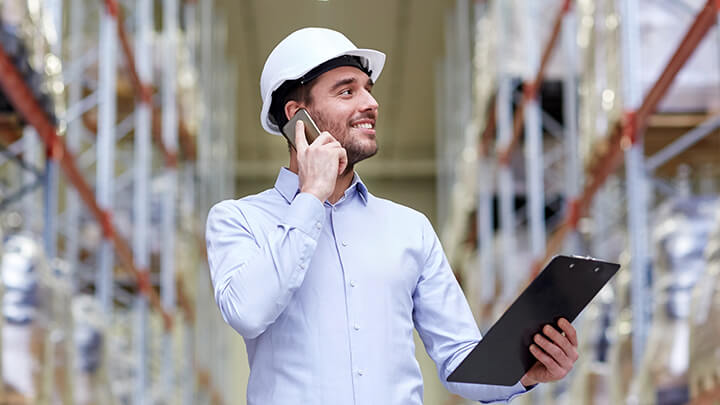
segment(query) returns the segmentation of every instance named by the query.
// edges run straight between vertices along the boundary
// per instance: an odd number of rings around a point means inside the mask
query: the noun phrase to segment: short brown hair
[[[270,117],[278,126],[282,132],[282,129],[289,120],[285,113],[285,106],[290,101],[295,101],[301,103],[308,104],[312,103],[311,91],[315,81],[303,84],[298,80],[286,81],[272,94],[272,101],[269,112]]]

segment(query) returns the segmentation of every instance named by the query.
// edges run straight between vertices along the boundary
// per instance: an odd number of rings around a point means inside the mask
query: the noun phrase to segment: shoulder
[[[434,232],[431,223],[425,214],[417,210],[388,199],[382,198],[369,194],[368,197],[368,203],[379,216],[387,220],[412,230],[422,230],[423,233],[428,232]]]
[[[248,215],[252,216],[253,213],[265,211],[272,211],[281,204],[286,201],[281,196],[273,187],[260,193],[246,196],[238,199],[229,199],[221,201],[213,205],[208,214],[208,221],[230,217],[245,217]]]

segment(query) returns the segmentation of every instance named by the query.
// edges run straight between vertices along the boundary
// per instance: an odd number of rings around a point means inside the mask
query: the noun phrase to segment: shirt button
[[[359,376],[363,376],[364,375],[364,371],[363,369],[359,369],[357,372]]]
[[[351,279],[350,284],[351,287],[355,287],[356,285],[356,283],[353,279],[352,281]]]
[[[353,326],[354,330],[358,331],[360,328],[360,327],[356,322]]]
[[[347,247],[348,245],[349,244],[345,241],[344,241],[341,243],[343,247]]]
[[[303,263],[301,263],[299,267],[302,269],[305,269],[306,265]]]
[[[320,222],[317,222],[315,226],[316,226],[317,229],[321,229],[322,225]]]

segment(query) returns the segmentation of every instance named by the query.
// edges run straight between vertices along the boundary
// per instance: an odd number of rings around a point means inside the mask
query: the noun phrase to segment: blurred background
[[[379,101],[378,155],[355,167],[372,193],[420,210],[431,219],[483,332],[487,330],[554,254],[573,254],[620,262],[623,268],[574,323],[580,334],[581,356],[572,373],[558,384],[542,385],[513,404],[720,404],[720,62],[719,3],[714,0],[444,0],[440,1],[254,0],[0,0],[0,227],[1,233],[0,404],[244,404],[248,368],[243,339],[222,321],[213,298],[205,255],[204,227],[207,210],[218,201],[245,196],[272,187],[279,168],[288,162],[286,141],[264,133],[260,125],[259,77],[266,57],[279,40],[300,27],[321,26],[343,31],[357,46],[382,50],[389,58],[373,93]],[[445,391],[420,341],[416,339],[418,360],[424,373],[426,405],[466,404]]]

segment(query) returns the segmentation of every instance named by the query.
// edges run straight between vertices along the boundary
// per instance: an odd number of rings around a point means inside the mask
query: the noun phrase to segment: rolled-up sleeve
[[[217,204],[209,211],[206,228],[206,240],[209,266],[215,299],[225,321],[243,336],[251,339],[260,335],[283,312],[296,289],[301,285],[317,245],[317,241],[324,225],[324,209],[322,203],[310,194],[300,193],[292,201],[286,214],[266,236],[261,238],[253,234],[252,227],[241,202],[228,200]]]
[[[517,395],[527,391],[519,382],[513,386],[502,386],[447,382],[447,378],[478,343],[481,335],[466,299],[450,267],[441,245],[430,223],[426,219],[423,234],[427,255],[421,275],[413,296],[414,304],[413,319],[419,335],[429,355],[436,364],[441,381],[449,391],[468,399],[488,403],[508,400]]]

